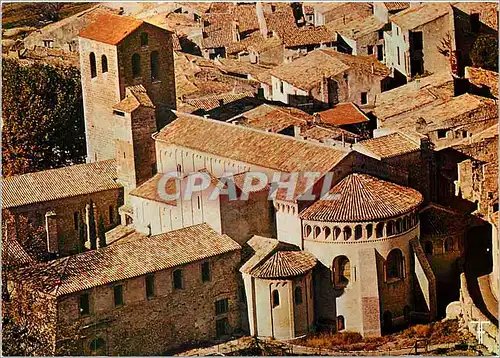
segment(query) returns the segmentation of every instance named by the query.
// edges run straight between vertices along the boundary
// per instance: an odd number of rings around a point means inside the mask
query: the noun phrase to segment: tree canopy
[[[24,65],[13,59],[2,59],[2,80],[2,115],[3,119],[2,140],[2,168],[4,177],[60,167],[84,162],[86,151],[82,95],[79,70],[73,67],[56,67],[43,64]]]
[[[478,36],[470,52],[470,57],[472,61],[474,67],[478,67],[489,70],[493,71],[498,72],[498,38],[495,36],[488,35]]]

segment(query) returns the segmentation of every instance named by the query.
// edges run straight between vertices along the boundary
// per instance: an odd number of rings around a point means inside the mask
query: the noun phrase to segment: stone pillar
[[[57,213],[50,211],[45,214],[45,224],[47,239],[47,252],[50,254],[59,254],[58,241],[57,218]]]

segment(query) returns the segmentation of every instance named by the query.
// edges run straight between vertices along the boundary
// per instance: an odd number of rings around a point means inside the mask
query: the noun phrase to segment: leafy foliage
[[[489,70],[493,71],[498,72],[498,38],[494,36],[483,35],[478,37],[475,42],[469,54],[474,67],[478,67]]]
[[[2,78],[3,84],[2,109],[3,115],[2,148],[3,172],[4,176],[16,175],[84,162],[86,153],[82,95],[79,70],[72,67],[56,67],[40,64],[24,66],[14,59],[2,59]]]

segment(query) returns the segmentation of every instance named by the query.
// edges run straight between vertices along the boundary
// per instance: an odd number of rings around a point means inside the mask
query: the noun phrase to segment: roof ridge
[[[351,151],[346,148],[334,148],[331,146],[323,143],[315,142],[299,139],[289,136],[277,133],[263,131],[259,129],[248,126],[244,126],[217,120],[202,117],[188,113],[180,112],[176,110],[171,110],[176,114],[180,114],[183,116],[189,117],[203,121],[232,127],[233,128],[238,128],[241,130],[250,131],[264,135],[272,137],[277,137],[292,142],[304,143],[312,146],[331,149],[332,151],[343,152],[347,153]],[[159,133],[176,121],[174,120],[161,129],[158,133],[155,133],[155,139]]]

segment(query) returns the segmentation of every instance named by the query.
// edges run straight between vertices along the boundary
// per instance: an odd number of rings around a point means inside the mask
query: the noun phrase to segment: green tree
[[[2,138],[2,167],[4,177],[59,167],[77,163],[84,163],[86,153],[82,95],[79,70],[73,67],[56,67],[42,64],[24,65],[13,59],[2,59],[2,117],[3,121]]]
[[[103,216],[101,214],[99,217],[98,229],[99,245],[100,249],[101,248],[106,246],[106,235],[105,237],[106,230]]]
[[[474,67],[478,67],[489,70],[493,71],[498,72],[498,40],[496,36],[487,35],[483,35],[478,37],[475,42],[469,54],[471,60]]]
[[[94,210],[94,204],[92,200],[90,202],[89,219],[88,217],[89,223],[89,233],[90,249],[93,250],[97,249],[97,241],[96,224]]]

